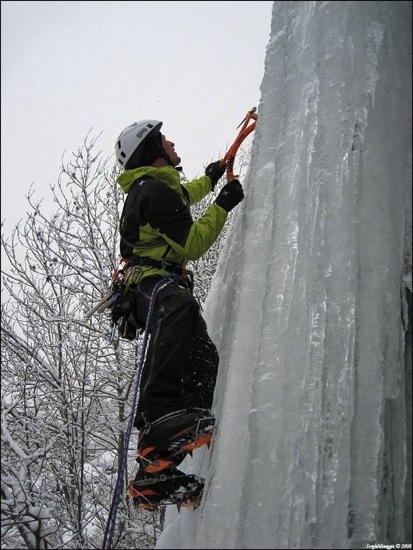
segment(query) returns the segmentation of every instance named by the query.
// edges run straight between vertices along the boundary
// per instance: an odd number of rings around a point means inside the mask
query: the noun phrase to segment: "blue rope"
[[[132,410],[129,418],[121,464],[110,512],[104,539],[103,544],[103,550],[110,550],[112,547],[112,542],[115,529],[117,511],[120,499],[123,483],[124,473],[126,466],[129,444],[132,431],[134,416],[134,412],[136,408],[138,392],[140,383],[141,375],[149,334],[150,322],[157,294],[162,287],[167,285],[173,281],[176,277],[175,275],[167,275],[157,283],[153,289],[150,300],[147,316],[139,364],[138,363],[137,378],[133,397]],[[106,547],[107,534],[108,536],[108,543]]]

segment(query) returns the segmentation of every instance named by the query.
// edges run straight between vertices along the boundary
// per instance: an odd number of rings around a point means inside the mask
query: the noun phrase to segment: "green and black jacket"
[[[211,182],[209,176],[203,176],[190,182],[181,184],[179,173],[172,165],[160,168],[150,167],[142,167],[124,172],[118,176],[117,182],[127,195],[121,228],[121,256],[127,259],[132,253],[136,256],[174,263],[184,268],[189,261],[199,259],[214,243],[222,230],[228,215],[224,209],[214,203],[209,206],[201,217],[194,221],[191,215],[190,206],[200,202],[211,190]],[[157,274],[165,275],[167,271],[151,267],[144,267],[137,269],[137,275],[133,277],[134,281]],[[134,243],[133,252],[131,247],[127,243]]]

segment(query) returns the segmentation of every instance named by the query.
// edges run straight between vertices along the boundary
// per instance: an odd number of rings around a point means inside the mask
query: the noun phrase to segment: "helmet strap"
[[[142,159],[140,165],[145,166],[151,165],[160,157],[164,159],[169,165],[174,166],[170,158],[165,151],[162,146],[162,138],[160,132],[157,135],[147,141],[143,152]]]

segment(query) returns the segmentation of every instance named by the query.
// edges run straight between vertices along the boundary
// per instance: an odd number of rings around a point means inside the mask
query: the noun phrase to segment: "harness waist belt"
[[[158,269],[162,269],[172,273],[178,274],[182,274],[183,270],[178,264],[171,262],[164,261],[160,261],[150,258],[140,257],[133,255],[128,258],[130,266],[154,267]]]

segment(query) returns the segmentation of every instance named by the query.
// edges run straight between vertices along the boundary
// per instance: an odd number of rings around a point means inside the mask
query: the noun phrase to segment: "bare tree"
[[[2,541],[10,547],[21,547],[23,541],[27,548],[53,548],[57,547],[92,548],[102,539],[125,439],[125,428],[130,412],[128,405],[135,376],[139,342],[107,340],[110,329],[109,316],[103,315],[84,322],[85,313],[109,290],[113,270],[118,260],[118,222],[122,193],[115,181],[116,172],[109,170],[95,150],[96,141],[87,138],[82,147],[62,169],[58,184],[50,189],[58,208],[56,213],[47,218],[31,192],[27,198],[32,210],[26,222],[16,227],[9,243],[2,235],[2,245],[11,267],[3,276],[4,289],[9,296],[2,310]],[[126,488],[128,475],[126,471],[120,518],[117,528],[117,547],[130,547],[130,522],[137,528],[139,522],[128,498]],[[147,531],[147,520],[143,517],[141,526],[143,534]]]

